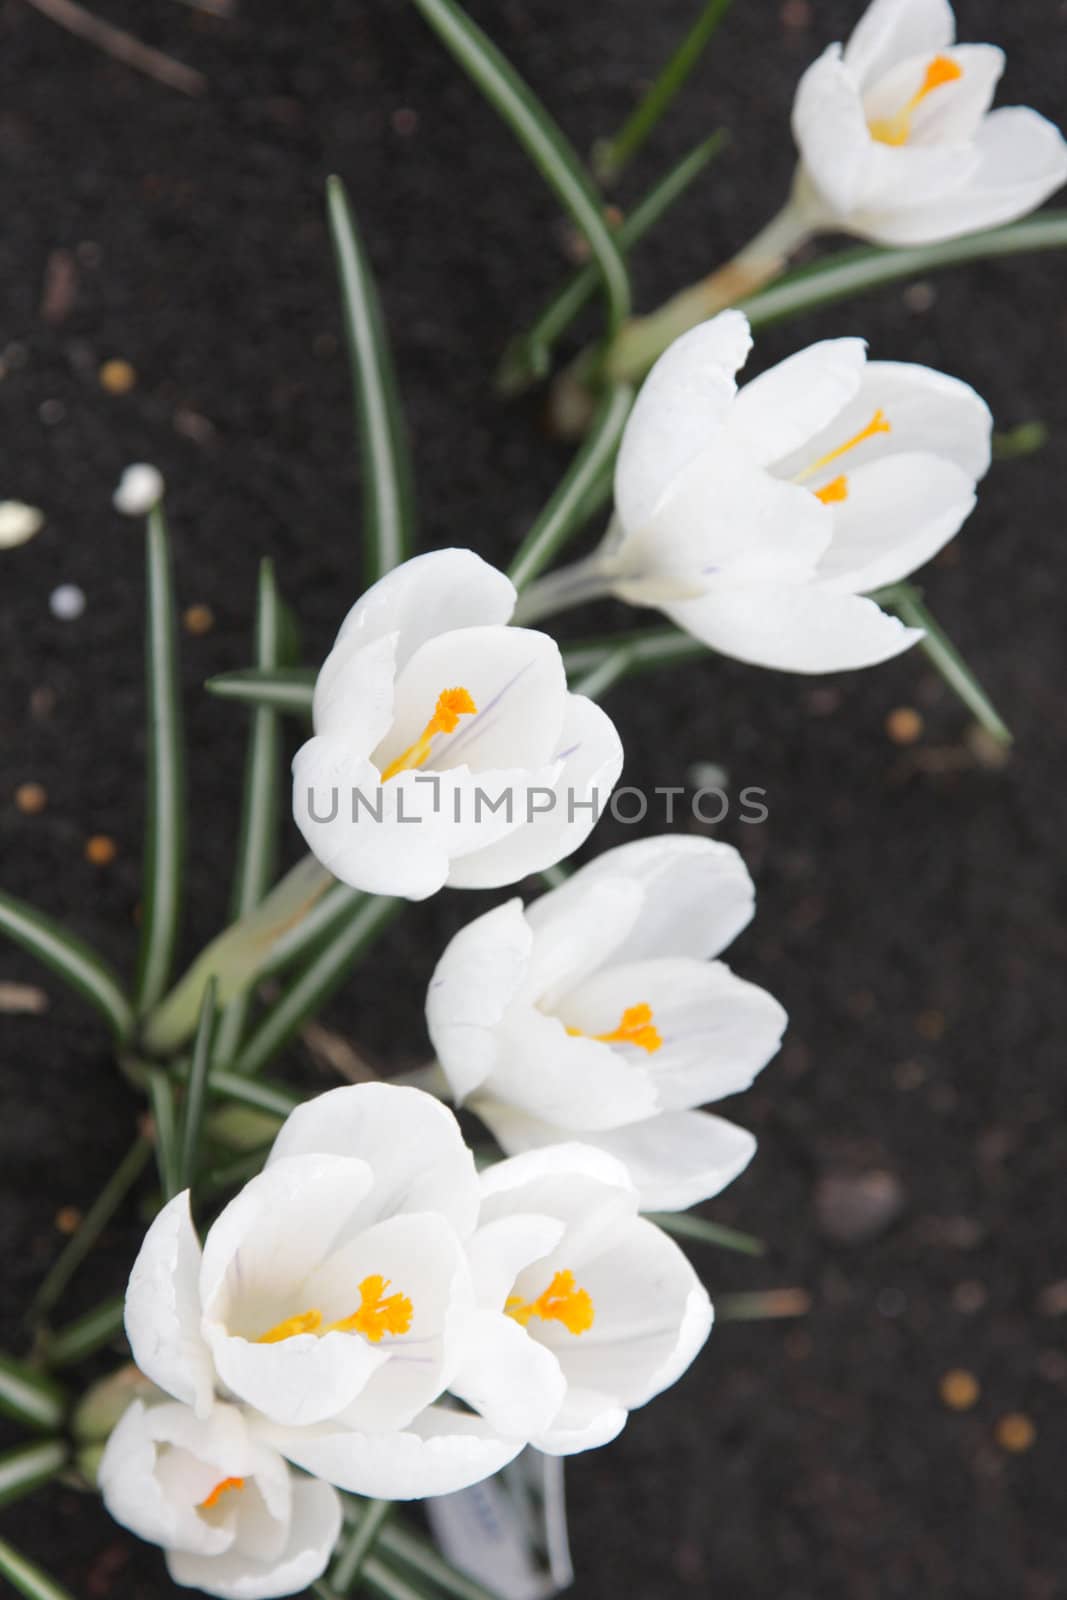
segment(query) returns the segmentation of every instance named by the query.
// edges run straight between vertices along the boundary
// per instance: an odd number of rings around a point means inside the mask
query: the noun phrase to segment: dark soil
[[[1003,427],[1043,418],[1051,441],[1039,456],[995,466],[964,536],[928,576],[929,599],[1015,729],[1018,746],[1001,771],[974,759],[965,715],[918,654],[844,679],[804,680],[716,661],[614,690],[608,703],[626,738],[630,783],[684,783],[694,763],[713,761],[768,795],[765,825],[724,824],[759,878],[759,918],[734,951],[735,966],[782,998],[793,1019],[785,1051],[732,1114],[760,1134],[757,1162],[708,1212],[770,1241],[764,1262],[696,1248],[713,1293],[802,1285],[813,1302],[803,1321],[722,1324],[695,1369],[608,1448],[567,1469],[580,1600],[721,1595],[731,1600],[1052,1599],[1067,1592],[1067,1494],[1063,1472],[1064,1198],[1064,688],[1062,454],[1065,430],[1063,261],[1052,256],[940,275],[925,295],[892,289],[761,338],[756,368],[821,335],[861,331],[878,356],[930,361],[975,382]],[[424,547],[459,542],[504,561],[554,482],[567,450],[543,437],[538,401],[504,406],[488,381],[499,351],[565,269],[567,237],[537,177],[403,0],[302,6],[240,0],[237,20],[219,21],[165,0],[108,0],[106,14],[207,74],[211,92],[199,102],[156,87],[11,0],[0,8],[4,493],[46,508],[48,528],[28,547],[1,554],[0,882],[74,927],[125,969],[132,959],[142,812],[141,553],[137,526],[112,514],[109,495],[125,462],[149,458],[166,472],[182,602],[210,605],[215,629],[184,639],[193,816],[188,952],[222,923],[243,753],[244,714],[201,693],[203,678],[247,661],[256,561],[269,552],[304,625],[304,658],[319,661],[360,585],[358,469],[321,189],[330,170],[346,176],[378,266],[416,445]],[[0,1253],[6,1277],[0,1345],[22,1348],[22,1309],[61,1244],[56,1213],[89,1203],[127,1146],[139,1106],[116,1075],[97,1019],[25,958],[3,948],[0,978],[45,987],[47,1014],[0,1016]],[[791,166],[787,113],[797,73],[856,14],[845,0],[744,0],[655,145],[626,180],[624,202],[714,125],[733,129],[733,147],[637,261],[640,297],[649,306],[745,240],[783,198]],[[693,0],[506,0],[473,8],[582,148],[618,123],[694,12]],[[444,938],[482,902],[448,894],[396,924],[328,1017],[390,1068],[424,1058],[420,995]],[[169,1594],[158,1553],[118,1533],[94,1501],[57,1488],[5,1515],[2,1528],[84,1600]],[[1005,99],[1062,114],[1067,47],[1061,3],[964,0],[961,33],[1008,48]],[[74,1285],[69,1315],[122,1286],[142,1228],[132,1206]],[[954,1367],[974,1373],[981,1397],[966,1414],[946,1408],[938,1383]],[[1037,1442],[1018,1455],[997,1444],[998,1419],[1016,1411],[1032,1419]],[[55,620],[47,601],[58,582],[80,584],[89,604],[78,622]],[[886,736],[888,712],[919,707],[926,735],[907,749]],[[133,391],[109,396],[96,375],[110,357],[134,364]],[[47,787],[47,810],[24,817],[12,796],[29,779]],[[93,868],[83,845],[96,832],[115,837],[118,859]],[[317,1086],[331,1080],[298,1049],[284,1070]]]

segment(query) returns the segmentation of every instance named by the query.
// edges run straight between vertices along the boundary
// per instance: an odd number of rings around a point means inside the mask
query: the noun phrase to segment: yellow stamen
[[[844,475],[839,475],[821,488],[814,491],[815,497],[827,505],[844,501],[848,498],[848,478]]]
[[[527,1302],[520,1296],[509,1296],[505,1304],[505,1312],[525,1328],[533,1317],[546,1321],[559,1321],[571,1334],[580,1335],[592,1327],[595,1316],[595,1308],[591,1297],[585,1289],[576,1286],[574,1275],[569,1269],[555,1273],[548,1287],[536,1300]]]
[[[214,1509],[223,1495],[229,1492],[242,1489],[246,1480],[240,1476],[229,1476],[217,1483],[206,1498],[198,1505],[197,1509],[204,1510]]]
[[[458,727],[459,716],[475,714],[477,710],[474,700],[466,688],[457,687],[442,691],[438,698],[434,714],[417,740],[399,757],[388,766],[382,774],[382,783],[386,782],[400,773],[420,767],[428,758],[434,737],[439,733],[451,733]]]
[[[579,1037],[591,1037],[600,1042],[631,1044],[652,1053],[660,1049],[663,1043],[662,1036],[652,1022],[653,1013],[651,1008],[646,1002],[624,1009],[619,1025],[612,1031],[590,1036],[576,1027],[566,1027],[569,1035]]]
[[[797,474],[794,481],[802,482],[875,435],[883,433],[891,433],[892,429],[883,411],[879,408],[875,412],[868,424],[849,440],[824,455]]]
[[[911,119],[918,106],[937,88],[960,79],[963,74],[961,67],[948,56],[939,55],[934,57],[927,68],[922,85],[901,110],[892,117],[872,120],[869,124],[869,130],[874,140],[897,148],[907,143],[911,130]]]
[[[379,1274],[370,1274],[359,1285],[361,1303],[357,1310],[347,1317],[323,1326],[322,1312],[316,1308],[289,1317],[258,1337],[257,1343],[266,1344],[279,1342],[306,1333],[321,1335],[332,1332],[359,1333],[375,1344],[386,1334],[397,1335],[407,1333],[413,1317],[413,1303],[401,1293],[385,1294],[390,1282]]]

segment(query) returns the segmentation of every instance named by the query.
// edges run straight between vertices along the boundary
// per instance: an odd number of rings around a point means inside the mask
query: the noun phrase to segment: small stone
[[[163,477],[157,468],[147,463],[135,463],[125,468],[113,496],[113,504],[116,510],[125,516],[138,517],[146,515],[162,498],[165,488]]]
[[[937,1009],[929,1008],[920,1012],[915,1021],[916,1030],[922,1038],[930,1042],[937,1042],[943,1037],[946,1029],[946,1019],[943,1013]]]
[[[137,383],[137,372],[130,362],[120,358],[114,358],[105,362],[99,369],[98,378],[101,387],[111,395],[123,395],[131,391]]]
[[[202,636],[211,631],[215,624],[215,616],[210,607],[205,604],[194,604],[186,609],[183,615],[183,624],[187,632],[194,636]]]
[[[81,1210],[73,1205],[65,1205],[59,1209],[54,1219],[56,1230],[68,1237],[74,1234],[80,1226],[83,1219]]]
[[[419,119],[417,111],[409,107],[398,107],[392,112],[390,120],[393,130],[399,137],[408,138],[415,134],[419,125]]]
[[[833,1174],[821,1179],[816,1189],[815,1208],[822,1230],[831,1238],[844,1243],[855,1243],[872,1239],[885,1231],[900,1214],[905,1204],[904,1191],[898,1179],[890,1172],[878,1169],[857,1175]]]
[[[17,809],[26,816],[38,815],[46,808],[48,800],[47,791],[41,784],[31,781],[19,785],[15,792],[14,799]]]
[[[893,1075],[895,1084],[898,1089],[906,1092],[914,1090],[924,1083],[927,1075],[925,1067],[918,1061],[907,1061],[895,1067]]]
[[[1067,1280],[1059,1280],[1044,1287],[1038,1296],[1037,1307],[1040,1314],[1047,1317],[1058,1317],[1067,1316]]]
[[[1031,1419],[1023,1413],[1014,1412],[1003,1415],[997,1422],[994,1433],[997,1444],[1008,1453],[1018,1454],[1024,1453],[1032,1447],[1036,1439],[1036,1428]]]
[[[0,503],[0,549],[11,549],[26,543],[36,535],[44,525],[44,515],[39,509],[18,501],[6,500]]]
[[[66,409],[62,401],[57,398],[50,398],[43,401],[39,407],[38,413],[42,422],[47,426],[54,426],[63,420],[66,414]]]
[[[49,604],[53,615],[62,620],[76,620],[84,613],[86,606],[86,597],[81,588],[72,584],[65,584],[55,588],[50,597]]]
[[[926,282],[919,282],[909,285],[905,290],[903,296],[905,304],[910,311],[921,314],[929,311],[933,306],[936,300],[936,291],[933,285]]]
[[[887,735],[892,742],[900,746],[908,746],[917,743],[923,734],[925,725],[921,713],[911,707],[898,707],[891,711],[885,719],[885,727]]]
[[[951,1369],[943,1375],[939,1383],[939,1393],[943,1404],[951,1410],[964,1411],[973,1408],[980,1396],[980,1386],[973,1374],[964,1369]]]
[[[87,840],[85,847],[85,856],[87,861],[94,865],[101,866],[108,865],[114,861],[118,853],[117,843],[108,835],[94,835]]]
[[[952,1293],[952,1303],[955,1309],[965,1315],[974,1315],[985,1306],[988,1300],[988,1292],[984,1284],[977,1280],[965,1280],[956,1285]]]

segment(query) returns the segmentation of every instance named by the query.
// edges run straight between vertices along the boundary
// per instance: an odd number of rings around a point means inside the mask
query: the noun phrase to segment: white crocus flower
[[[507,626],[517,598],[510,580],[467,550],[442,550],[406,562],[372,587],[351,610],[319,675],[314,696],[314,733],[294,761],[294,814],[309,846],[325,867],[343,881],[362,890],[421,899],[443,887],[494,888],[549,867],[574,851],[589,834],[617,779],[622,765],[621,743],[610,719],[589,699],[568,693],[560,649],[546,634]]]
[[[682,1209],[719,1192],[748,1164],[756,1146],[751,1134],[718,1117],[692,1108],[743,1090],[777,1050],[787,1018],[776,1000],[714,958],[751,919],[754,887],[738,852],[723,844],[680,834],[639,841],[608,851],[528,907],[514,899],[470,923],[449,943],[426,995],[429,1031],[453,1095],[482,1118],[510,1154],[578,1137],[623,1161],[646,1209]]]
[[[729,310],[680,337],[659,359],[637,400],[623,436],[615,478],[616,518],[603,547],[584,562],[551,574],[524,595],[528,615],[540,615],[609,590],[634,604],[657,606],[685,630],[720,652],[754,664],[809,673],[864,667],[891,658],[921,638],[864,595],[902,579],[933,556],[957,531],[975,504],[975,485],[989,465],[992,422],[987,406],[968,385],[919,365],[867,361],[864,342],[853,337],[820,342],[778,364],[737,391],[735,376],[752,346],[744,314]]]
[[[342,1526],[341,1502],[335,1490],[321,1481],[296,1475],[264,1436],[256,1419],[229,1405],[217,1405],[207,1417],[200,1417],[187,1405],[171,1403],[147,1407],[140,1400],[130,1406],[112,1433],[98,1468],[98,1483],[110,1515],[140,1537],[163,1548],[172,1581],[227,1600],[267,1600],[300,1592],[324,1572]]]
[[[477,1418],[434,1403],[462,1380],[474,1336],[487,1337],[475,1304],[466,1245],[477,1221],[478,1189],[473,1162],[451,1111],[418,1090],[386,1085],[361,1085],[332,1091],[297,1109],[282,1128],[265,1169],[230,1202],[208,1232],[201,1254],[184,1193],[170,1202],[153,1222],[133,1269],[126,1297],[126,1327],[135,1361],[143,1373],[167,1392],[208,1416],[216,1393],[241,1402],[265,1419],[263,1433],[289,1460],[355,1493],[386,1498],[413,1498],[449,1492],[489,1475],[517,1453],[524,1439],[559,1403],[554,1373],[527,1359],[516,1435],[503,1437],[498,1418]],[[499,1316],[488,1333],[511,1339],[511,1330]]]
[[[470,1248],[476,1292],[487,1315],[503,1310],[532,1347],[553,1362],[566,1386],[561,1404],[550,1425],[530,1441],[546,1453],[568,1454],[606,1444],[620,1432],[629,1413],[678,1380],[704,1344],[712,1324],[712,1305],[685,1255],[664,1232],[637,1214],[638,1198],[624,1167],[602,1151],[579,1145],[561,1145],[505,1160],[482,1174],[481,1224]],[[478,1383],[473,1377],[468,1398],[479,1405]]]
[[[793,128],[801,159],[794,199],[812,228],[838,228],[889,246],[916,245],[947,239],[1007,222],[1030,212],[1067,181],[1067,144],[1054,124],[1027,107],[989,108],[1005,62],[1002,50],[990,45],[955,45],[955,19],[948,0],[873,0],[845,47],[835,43],[803,74],[793,109]]]

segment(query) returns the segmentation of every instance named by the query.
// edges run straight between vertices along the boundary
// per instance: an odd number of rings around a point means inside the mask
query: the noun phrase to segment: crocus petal
[[[603,874],[594,880],[585,876],[587,869],[581,869],[565,884],[534,901],[526,910],[526,920],[534,935],[524,992],[527,999],[551,1012],[559,995],[613,958],[619,945],[628,937],[642,911],[644,898],[641,885],[621,875]]]
[[[552,786],[552,797],[540,790],[530,796],[535,808],[526,807],[521,825],[497,841],[453,859],[447,881],[456,888],[494,888],[514,883],[530,874],[548,869],[576,851],[588,836],[607,803],[621,771],[623,759],[622,743],[612,721],[600,707],[582,695],[567,696],[565,717],[556,756],[559,771]],[[516,798],[516,808],[526,804],[522,795]]]
[[[651,517],[663,495],[724,422],[737,388],[733,377],[746,360],[752,342],[747,320],[739,311],[726,311],[677,339],[657,361],[642,388],[624,431],[616,469],[615,494],[617,511],[626,532],[636,531]]]
[[[280,1556],[267,1562],[236,1549],[217,1557],[167,1551],[167,1568],[174,1582],[226,1600],[269,1600],[298,1593],[323,1574],[328,1564],[342,1527],[342,1508],[338,1494],[328,1484],[312,1479],[301,1479],[293,1483],[291,1520],[286,1544]]]
[[[371,1435],[328,1426],[306,1429],[269,1428],[268,1435],[277,1448],[298,1466],[350,1493],[390,1500],[410,1500],[451,1493],[491,1476],[516,1456],[526,1443],[520,1438],[501,1438],[479,1417],[435,1406],[428,1408],[403,1432]]]
[[[401,564],[376,583],[352,606],[339,631],[337,644],[357,634],[363,646],[392,633],[397,635],[397,669],[401,669],[423,642],[454,629],[508,623],[516,600],[514,587],[504,575],[467,549],[448,548],[417,556]]]
[[[658,1211],[685,1210],[722,1192],[748,1165],[756,1151],[756,1139],[747,1131],[711,1113],[689,1110],[667,1112],[648,1121],[588,1138],[592,1143],[624,1164],[638,1191],[641,1210]]]
[[[837,593],[866,593],[903,579],[933,557],[955,535],[976,504],[972,479],[952,462],[924,454],[902,453],[869,463],[850,475],[848,499],[835,508],[835,531],[833,543],[819,565],[818,582]]]
[[[228,1334],[220,1325],[208,1323],[206,1328],[220,1379],[234,1395],[272,1421],[293,1427],[317,1423],[335,1416],[347,1409],[388,1358],[386,1351],[348,1333],[329,1333],[321,1338],[308,1332],[267,1344]]]
[[[752,664],[796,672],[817,673],[847,670],[878,664],[911,647],[923,635],[921,630],[908,628],[880,610],[873,601],[799,585],[733,585],[717,587],[701,599],[662,607],[680,627],[724,654]]]
[[[873,0],[854,29],[844,52],[845,63],[858,82],[873,83],[899,62],[911,56],[930,56],[944,51],[951,46],[955,36],[955,20],[949,0]]]
[[[210,1526],[197,1513],[194,1502],[167,1493],[156,1472],[158,1448],[169,1425],[194,1416],[192,1411],[182,1406],[170,1404],[151,1408],[136,1400],[125,1412],[111,1434],[98,1469],[98,1482],[106,1507],[115,1520],[149,1542],[165,1546],[179,1546],[216,1557],[232,1543],[232,1532]]]
[[[313,699],[313,724],[316,734],[341,738],[347,748],[365,758],[384,736],[393,719],[397,634],[387,634],[366,644],[358,630],[334,646],[317,675]]]
[[[596,1390],[573,1385],[568,1386],[566,1398],[551,1427],[531,1442],[545,1454],[564,1456],[603,1446],[618,1436],[627,1421],[628,1411],[610,1396]]]
[[[340,1087],[305,1101],[290,1114],[271,1149],[267,1170],[286,1158],[321,1154],[359,1158],[373,1171],[373,1184],[364,1202],[356,1195],[352,1210],[361,1225],[401,1213],[434,1211],[449,1221],[461,1238],[472,1232],[478,1213],[478,1185],[473,1158],[452,1112],[428,1094],[404,1086],[374,1083]]]
[[[561,1219],[532,1212],[521,1212],[503,1216],[480,1227],[468,1243],[467,1250],[476,1299],[480,1308],[497,1310],[502,1306],[520,1272],[537,1260],[543,1259],[558,1245],[564,1234],[566,1225]]]
[[[790,357],[743,386],[732,409],[727,431],[758,465],[768,465],[796,451],[822,429],[830,425],[856,395],[862,382],[866,344],[859,338],[840,338],[816,343]]]
[[[534,1437],[548,1428],[560,1411],[568,1387],[555,1356],[535,1340],[513,1319],[501,1311],[482,1310],[469,1319],[465,1334],[464,1360],[449,1386],[455,1395],[483,1415],[489,1425],[505,1436]]]
[[[426,1011],[428,1032],[456,1103],[462,1103],[491,1074],[499,1052],[495,1031],[525,980],[533,939],[519,899],[513,899],[469,923],[450,942],[437,966],[427,992]]]
[[[1003,51],[991,45],[957,46],[938,53],[960,70],[958,79],[941,84],[936,92],[920,99],[909,118],[908,145],[913,147],[942,142],[971,142],[981,120],[990,107],[1005,62]],[[931,59],[927,53],[903,60],[873,86],[863,99],[868,122],[891,118],[921,90]]]
[[[848,218],[864,197],[873,150],[856,78],[842,60],[841,45],[833,44],[808,69],[800,80],[792,112],[792,131],[807,175],[832,217]]]
[[[648,1061],[640,1051],[624,1057],[611,1045],[591,1037],[569,1037],[562,1021],[530,1007],[500,1026],[500,1058],[486,1091],[491,1097],[551,1121],[579,1136],[589,1129],[612,1127],[652,1114],[659,1104]],[[600,1031],[611,1031],[621,1012]]]
[[[132,1269],[125,1301],[125,1326],[133,1357],[141,1371],[156,1384],[203,1415],[211,1408],[214,1380],[211,1354],[200,1332],[200,1302],[198,1286],[201,1252],[191,1220],[188,1191],[182,1192],[165,1205],[150,1226]]]

